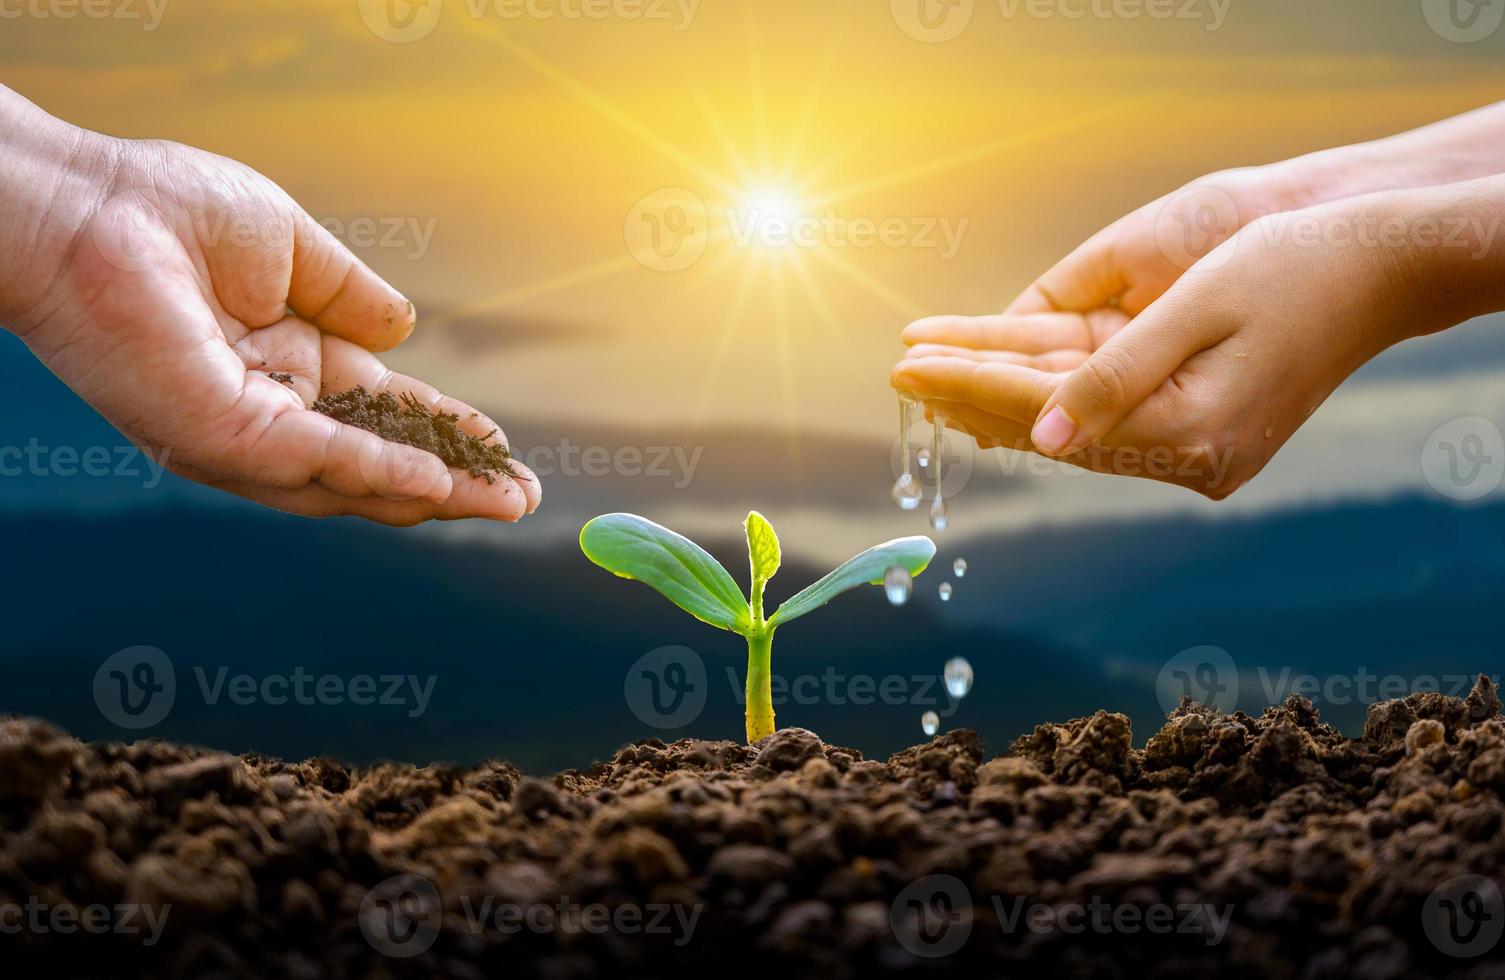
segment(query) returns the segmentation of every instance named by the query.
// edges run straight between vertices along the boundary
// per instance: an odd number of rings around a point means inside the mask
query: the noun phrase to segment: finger
[[[1111,243],[1116,234],[1111,225],[1077,248],[1040,277],[1006,308],[1005,315],[1051,312],[1084,312],[1108,306],[1127,289],[1128,283],[1124,278],[1119,263],[1114,261]]]
[[[385,351],[397,346],[411,334],[415,318],[415,308],[406,298],[363,263],[337,238],[298,207],[294,218],[294,256],[287,306],[322,330],[373,351]]]
[[[939,356],[965,358],[981,362],[994,362],[1014,364],[1052,373],[1066,373],[1081,365],[1089,357],[1089,352],[1084,350],[1059,350],[1041,354],[1024,354],[1007,351],[980,350],[936,344],[919,344],[906,351],[903,360],[909,360]]]
[[[389,392],[395,396],[410,395],[428,410],[456,416],[456,424],[463,432],[503,447],[508,447],[506,436],[493,420],[468,404],[444,394],[425,382],[390,370],[370,352],[339,338],[324,336],[322,357],[324,393],[339,392],[361,385],[373,393]],[[503,474],[496,475],[494,485],[461,470],[452,470],[456,487],[461,488],[478,515],[510,520],[535,511],[541,502],[542,490],[538,476],[515,458],[510,465],[516,478]],[[501,484],[514,484],[523,501],[522,513],[513,516],[516,506],[511,489]],[[466,483],[483,483],[485,488],[467,489]]]
[[[1041,411],[1031,435],[1038,450],[1050,456],[1065,456],[1077,452],[1113,430],[1116,425],[1159,388],[1189,358],[1223,340],[1233,328],[1217,315],[1192,307],[1193,290],[1182,289],[1165,296],[1097,350],[1062,382]]]
[[[910,393],[924,401],[935,399],[964,402],[996,415],[1022,422],[1029,422],[1036,419],[1063,376],[1008,363],[982,362],[958,357],[930,357],[900,362],[893,370],[890,383],[900,391]]]
[[[1029,425],[986,412],[966,403],[947,401],[932,401],[925,404],[926,418],[932,421],[938,416],[946,427],[961,431],[970,436],[983,448],[1005,448],[1018,450],[1033,451],[1029,436]]]
[[[976,317],[948,316],[929,317],[912,323],[903,331],[902,340],[906,345],[937,344],[981,350],[999,350],[1034,354],[1063,349],[1091,350],[1095,346],[1092,331],[1085,317],[1077,313],[1041,313],[1023,316],[993,315]]]
[[[359,498],[372,495],[399,500],[422,499],[438,503],[449,499],[455,482],[447,466],[436,456],[412,447],[385,441],[374,434],[306,409],[291,409],[278,414],[255,444],[254,458],[246,462],[255,478],[244,480],[273,488],[293,489],[315,482],[344,497]]]
[[[374,496],[348,497],[317,483],[291,490],[240,481],[205,480],[190,473],[190,477],[285,512],[311,517],[356,516],[395,526],[409,526],[429,520],[456,520],[478,518],[514,523],[527,513],[527,500],[518,484],[508,481],[491,485],[480,479],[459,484],[449,498],[441,503],[424,500],[395,500]]]

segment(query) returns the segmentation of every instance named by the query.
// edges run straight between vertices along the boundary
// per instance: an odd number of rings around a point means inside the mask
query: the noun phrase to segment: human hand
[[[330,419],[309,409],[320,395],[355,387],[415,396],[427,408],[458,415],[461,428],[478,437],[504,438],[491,420],[418,380],[391,372],[371,353],[396,347],[413,329],[414,309],[271,181],[238,163],[178,144],[116,140],[61,124],[0,88],[0,117],[6,124],[0,147],[16,176],[0,194],[0,253],[17,256],[17,266],[0,289],[0,320],[17,333],[45,364],[130,439],[181,475],[286,511],[311,516],[352,514],[395,525],[475,516],[514,521],[538,506],[541,491],[535,476],[514,462],[519,478],[487,483],[428,454]]]
[[[1089,353],[1076,364],[1042,344],[1026,355],[989,349],[999,335],[1038,338],[1077,329],[1066,313],[953,320],[949,336],[974,343],[961,352],[934,352],[917,343],[893,371],[892,384],[925,400],[928,413],[975,436],[981,445],[1033,450],[1097,471],[1144,476],[1186,486],[1219,500],[1250,480],[1340,383],[1367,360],[1395,342],[1461,321],[1499,304],[1497,222],[1467,220],[1472,216],[1505,213],[1505,180],[1495,178],[1444,187],[1349,198],[1290,216],[1261,218],[1212,252],[1139,315],[1107,336],[1079,338]],[[1443,244],[1435,229],[1464,228],[1463,237]]]

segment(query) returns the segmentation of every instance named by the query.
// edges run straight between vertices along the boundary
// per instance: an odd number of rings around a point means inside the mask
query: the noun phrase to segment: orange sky
[[[1419,0],[1178,0],[1189,19],[1006,16],[1011,0],[976,0],[969,25],[953,40],[929,45],[906,35],[893,11],[910,0],[534,0],[535,16],[514,0],[446,0],[435,9],[390,0],[393,13],[440,14],[427,36],[402,44],[378,37],[364,15],[383,15],[382,0],[130,0],[134,18],[64,20],[26,15],[0,23],[3,79],[56,114],[115,134],[174,138],[242,159],[281,182],[316,216],[380,229],[357,250],[421,305],[420,335],[391,361],[496,412],[539,420],[735,423],[890,437],[892,398],[885,384],[901,325],[920,313],[994,311],[1062,253],[1120,214],[1202,173],[1392,132],[1496,100],[1505,92],[1505,30],[1480,44],[1453,44],[1428,28]],[[638,203],[661,188],[686,188],[705,204],[713,237],[698,261],[672,272],[649,268],[628,244],[629,227],[646,228]],[[770,247],[729,241],[728,219],[753,207],[833,218],[846,229],[888,221],[908,229],[900,244]],[[574,16],[592,2],[608,17]]]

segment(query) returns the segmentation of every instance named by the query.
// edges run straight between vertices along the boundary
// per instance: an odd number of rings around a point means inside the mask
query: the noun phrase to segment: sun
[[[750,216],[755,216],[761,220],[777,220],[792,224],[804,216],[804,208],[793,192],[780,188],[761,188],[745,192],[741,199],[741,211]]]

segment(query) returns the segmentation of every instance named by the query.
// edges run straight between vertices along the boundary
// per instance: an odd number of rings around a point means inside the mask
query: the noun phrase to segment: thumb
[[[1185,289],[1165,296],[1104,343],[1064,380],[1039,413],[1030,437],[1037,450],[1046,455],[1062,457],[1074,454],[1111,432],[1121,421],[1172,376],[1187,359],[1223,340],[1230,331],[1219,319],[1199,310]]]
[[[361,261],[327,229],[294,204],[294,252],[288,304],[298,316],[317,325],[323,331],[377,352],[391,349],[407,338],[414,328],[414,305]]]

